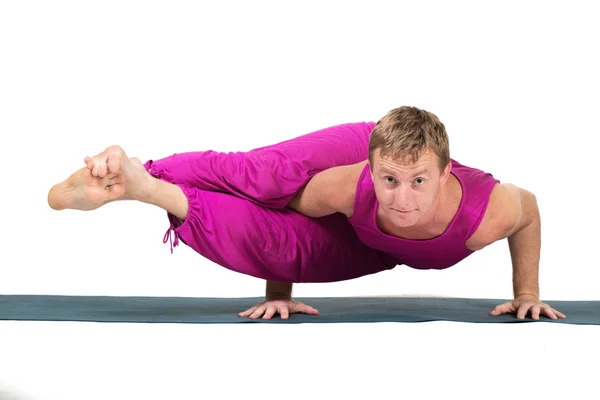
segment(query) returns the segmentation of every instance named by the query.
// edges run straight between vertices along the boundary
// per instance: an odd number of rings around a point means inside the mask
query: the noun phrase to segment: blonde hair
[[[450,161],[449,146],[449,141],[445,127],[438,117],[432,113],[415,107],[403,106],[390,111],[378,121],[371,134],[369,144],[369,161],[372,169],[374,153],[379,148],[381,157],[388,157],[401,162],[415,163],[424,151],[430,150],[438,157],[440,169],[444,169]]]

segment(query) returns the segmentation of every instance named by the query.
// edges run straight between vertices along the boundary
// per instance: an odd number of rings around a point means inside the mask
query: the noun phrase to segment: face
[[[416,163],[412,164],[401,163],[389,158],[379,158],[379,149],[374,154],[371,172],[375,193],[379,202],[380,211],[397,227],[410,227],[426,221],[428,216],[432,215],[438,205],[440,190],[447,180],[450,172],[450,164],[441,172],[436,154],[428,151],[424,152]]]

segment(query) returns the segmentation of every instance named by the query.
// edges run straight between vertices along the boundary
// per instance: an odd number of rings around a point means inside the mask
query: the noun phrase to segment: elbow
[[[540,217],[536,196],[532,193],[523,189],[520,189],[520,200],[519,207],[514,208],[513,216],[509,219],[510,223],[506,226],[507,232],[507,236],[510,236],[528,227],[533,224],[538,223],[539,225]]]

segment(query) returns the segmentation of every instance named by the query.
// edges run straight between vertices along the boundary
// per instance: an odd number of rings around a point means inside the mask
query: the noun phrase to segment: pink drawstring
[[[167,240],[170,241],[171,249],[171,254],[173,254],[173,248],[178,246],[179,244],[179,235],[175,230],[174,226],[172,225],[171,225],[168,230],[167,230],[163,239],[163,243],[167,243]],[[171,236],[171,232],[173,232],[175,236],[175,240],[173,244],[173,242]]]
[[[163,243],[166,244],[168,240],[170,243],[171,254],[173,254],[173,248],[179,246],[179,235],[176,231],[174,226],[172,222],[170,226],[166,232],[163,239]],[[153,177],[169,182],[173,183],[173,178],[168,172],[161,168],[159,171],[155,170],[151,160],[148,171]],[[175,241],[172,240],[171,233],[175,234]]]

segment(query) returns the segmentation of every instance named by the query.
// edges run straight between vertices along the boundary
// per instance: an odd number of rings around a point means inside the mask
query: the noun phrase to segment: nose
[[[397,187],[395,192],[394,201],[397,207],[402,210],[406,210],[407,207],[410,203],[410,188],[409,188],[405,186],[401,186]]]

